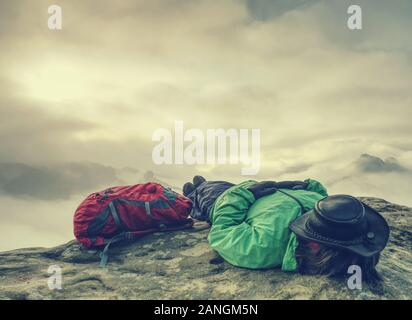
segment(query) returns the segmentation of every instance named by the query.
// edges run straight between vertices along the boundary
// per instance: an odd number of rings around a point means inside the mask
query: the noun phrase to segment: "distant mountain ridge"
[[[412,172],[409,169],[401,165],[396,158],[390,157],[384,160],[378,157],[370,155],[365,153],[360,156],[353,164],[356,169],[361,172],[368,173],[392,172]]]

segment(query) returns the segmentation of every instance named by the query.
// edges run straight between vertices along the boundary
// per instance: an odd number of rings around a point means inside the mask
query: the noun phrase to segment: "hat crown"
[[[367,232],[367,221],[365,215],[365,209],[362,203],[357,199],[348,195],[333,195],[318,201],[314,209],[314,214],[308,221],[308,227],[313,231],[330,239],[334,239],[338,241],[361,241],[364,236]]]
[[[322,219],[328,220],[325,222],[336,224],[355,225],[360,223],[365,217],[365,209],[362,203],[357,199],[351,196],[345,195],[333,195],[325,198],[321,200],[316,204],[315,211],[318,216]]]

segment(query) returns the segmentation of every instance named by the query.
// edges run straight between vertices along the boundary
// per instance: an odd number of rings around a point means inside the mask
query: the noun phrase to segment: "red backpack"
[[[149,183],[126,186],[113,187],[90,195],[83,201],[77,209],[74,216],[74,235],[81,244],[88,248],[106,246],[101,254],[101,266],[106,265],[108,258],[108,251],[110,244],[125,239],[137,238],[154,232],[187,228],[192,226],[193,220],[189,217],[192,207],[192,202],[187,198],[157,183],[149,182]]]

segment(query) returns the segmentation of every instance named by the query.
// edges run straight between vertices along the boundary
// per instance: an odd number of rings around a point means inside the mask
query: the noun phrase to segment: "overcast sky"
[[[155,144],[151,139],[153,131],[159,128],[173,129],[175,120],[183,120],[186,128],[244,128],[261,130],[261,170],[255,179],[320,179],[332,193],[349,193],[358,196],[375,196],[403,204],[412,205],[410,194],[412,186],[412,89],[412,42],[409,34],[412,29],[412,1],[358,0],[363,10],[363,30],[352,31],[347,28],[347,9],[354,1],[334,0],[223,0],[124,0],[116,2],[107,0],[34,1],[26,0],[0,0],[0,202],[0,250],[26,246],[48,246],[72,239],[72,215],[83,196],[107,186],[140,182],[152,177],[177,187],[198,172],[211,179],[243,180],[239,166],[155,166],[150,155]],[[55,32],[47,28],[47,7],[57,3],[63,8],[63,29]]]

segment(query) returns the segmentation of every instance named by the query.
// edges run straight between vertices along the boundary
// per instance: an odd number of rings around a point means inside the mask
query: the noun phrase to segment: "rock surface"
[[[390,224],[391,230],[390,242],[384,251],[378,269],[385,280],[380,284],[372,286],[363,285],[362,290],[349,290],[345,282],[325,278],[284,273],[278,270],[248,270],[234,267],[220,259],[210,248],[207,241],[208,229],[179,231],[170,233],[157,233],[131,243],[115,245],[111,249],[111,260],[106,268],[99,268],[99,254],[95,251],[84,251],[73,241],[51,249],[36,248],[22,249],[0,253],[0,299],[412,299],[412,209],[374,198],[363,198],[363,200],[383,214]],[[62,288],[58,290],[49,290],[48,285],[49,274],[47,269],[54,264],[62,269]]]

